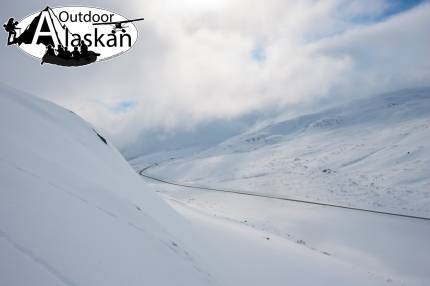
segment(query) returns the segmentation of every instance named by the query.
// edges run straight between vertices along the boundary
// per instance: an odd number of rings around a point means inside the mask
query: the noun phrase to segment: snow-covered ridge
[[[172,180],[190,182],[201,185],[270,193],[293,197],[310,199],[384,210],[393,210],[404,213],[430,216],[430,148],[427,143],[430,139],[430,88],[415,88],[384,94],[355,101],[351,103],[327,110],[273,123],[261,128],[234,137],[215,147],[181,159],[168,161],[150,170],[152,174]]]
[[[354,127],[354,125],[378,125],[383,129],[402,122],[419,118],[429,117],[430,95],[430,88],[414,88],[388,93],[373,97],[354,101],[351,103],[327,110],[311,114],[304,115],[287,120],[270,124],[258,130],[244,133],[224,142],[221,146],[234,149],[239,145],[248,145],[252,149],[260,145],[261,141],[265,143],[262,146],[279,141],[275,140],[270,140],[270,138],[288,138],[287,135],[296,136],[305,132],[315,132],[331,130],[338,128],[343,128]]]
[[[172,280],[179,285],[205,285],[210,280],[191,250],[187,246],[188,223],[160,199],[137,175],[111,143],[75,114],[51,103],[41,100],[0,84],[0,285],[173,285]]]

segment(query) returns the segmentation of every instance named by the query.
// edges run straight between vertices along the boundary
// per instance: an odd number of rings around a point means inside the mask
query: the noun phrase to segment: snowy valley
[[[58,0],[53,8],[37,1],[19,0],[2,2],[3,34],[0,92],[0,286],[430,286],[430,0],[240,1],[93,1],[74,5]]]
[[[389,283],[402,284],[379,269],[371,272],[340,258],[297,242],[272,235],[270,231],[255,228],[210,214],[157,194],[164,187],[142,180],[107,139],[75,114],[55,105],[5,86],[0,87],[0,130],[2,134],[0,160],[0,285],[245,285],[284,285],[289,282],[298,285],[318,284],[323,285],[379,285]]]
[[[382,210],[394,210],[406,214],[430,216],[430,147],[427,143],[430,139],[430,88],[424,88],[400,91],[355,101],[350,104],[313,114],[305,115],[274,123],[244,133],[206,150],[193,153],[179,151],[163,156],[144,156],[130,161],[136,168],[143,167],[158,163],[147,172],[160,178],[202,186],[283,195],[288,197],[335,203]]]
[[[430,88],[420,88],[399,91],[363,99],[328,110],[275,122],[246,132],[205,150],[194,151],[190,149],[163,153],[150,154],[129,161],[136,170],[152,177],[187,185],[270,195],[419,216],[430,217],[430,150],[427,143],[430,138]],[[190,215],[189,210],[197,211],[213,218],[265,233],[266,239],[278,239],[295,243],[297,247],[307,249],[319,255],[334,257],[379,277],[384,277],[387,283],[398,283],[402,285],[427,285],[430,278],[428,273],[430,225],[428,221],[351,211],[248,196],[166,185],[144,178],[148,183],[152,183],[173,207]]]

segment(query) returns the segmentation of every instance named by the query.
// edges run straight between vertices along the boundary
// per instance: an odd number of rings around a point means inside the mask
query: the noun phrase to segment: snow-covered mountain
[[[381,210],[393,210],[404,213],[430,216],[430,125],[430,88],[418,88],[399,91],[363,99],[339,107],[278,122],[238,135],[212,148],[192,154],[176,152],[167,156],[178,159],[162,160],[162,156],[158,154],[159,164],[146,171],[161,178],[197,185],[274,194],[297,198],[344,204]],[[130,162],[138,168],[147,165],[154,161],[154,156],[144,156]]]
[[[275,236],[266,231],[252,228],[237,222],[220,219],[168,199],[169,205],[154,191],[162,188],[158,185],[146,183],[139,177],[107,139],[75,114],[55,105],[4,86],[0,87],[0,285],[65,285],[69,286],[118,285],[284,285],[288,282],[297,285],[379,285],[392,282],[390,276],[379,268],[371,272],[360,268],[321,250]]]
[[[191,231],[187,222],[159,198],[136,174],[111,143],[76,115],[55,105],[0,85],[0,285],[205,285],[210,283],[210,279],[191,249],[187,245],[187,237]]]

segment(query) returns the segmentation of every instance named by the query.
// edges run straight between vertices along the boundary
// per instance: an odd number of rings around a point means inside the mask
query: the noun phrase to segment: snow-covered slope
[[[163,187],[143,182],[109,142],[76,115],[55,105],[0,85],[0,285],[89,285],[191,285],[283,285],[290,283],[296,285],[400,285],[401,279],[392,281],[392,272],[380,267],[369,270],[317,248],[310,247],[260,229],[254,229],[245,224],[210,215],[169,199],[169,204],[174,206],[187,220],[174,211],[153,191]]]
[[[211,282],[202,265],[187,244],[188,223],[147,187],[112,145],[97,134],[92,127],[71,112],[52,104],[0,85],[0,285],[205,285]]]
[[[166,161],[147,171],[156,176],[172,180],[213,187],[279,194],[285,196],[385,210],[393,210],[404,213],[430,216],[430,116],[430,88],[421,88],[400,91],[364,99],[340,107],[279,122],[242,134],[208,150],[183,158]],[[144,157],[131,162],[138,167],[143,167]]]

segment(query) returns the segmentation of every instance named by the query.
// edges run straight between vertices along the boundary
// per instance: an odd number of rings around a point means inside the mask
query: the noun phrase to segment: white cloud
[[[84,85],[87,91],[80,95],[55,97],[56,101],[73,109],[109,133],[120,146],[128,145],[142,132],[149,129],[171,130],[191,128],[200,122],[236,117],[259,110],[271,108],[277,110],[287,108],[290,104],[314,102],[324,97],[345,95],[360,96],[391,89],[428,84],[430,77],[428,52],[430,48],[430,5],[426,4],[380,23],[352,23],[347,19],[367,15],[377,15],[386,9],[387,1],[358,1],[329,0],[325,1],[296,1],[274,0],[263,1],[215,0],[193,0],[181,1],[166,0],[162,1],[138,1],[132,11],[138,16],[145,16],[145,22],[140,26],[140,37],[138,45],[127,55],[121,57],[122,64],[114,75],[98,73],[90,77],[79,86],[69,89],[70,93],[78,92]],[[133,108],[121,113],[112,112],[112,108],[124,100],[138,103]],[[264,50],[264,60],[256,61],[252,55],[257,46]],[[109,64],[103,63],[108,70]]]

